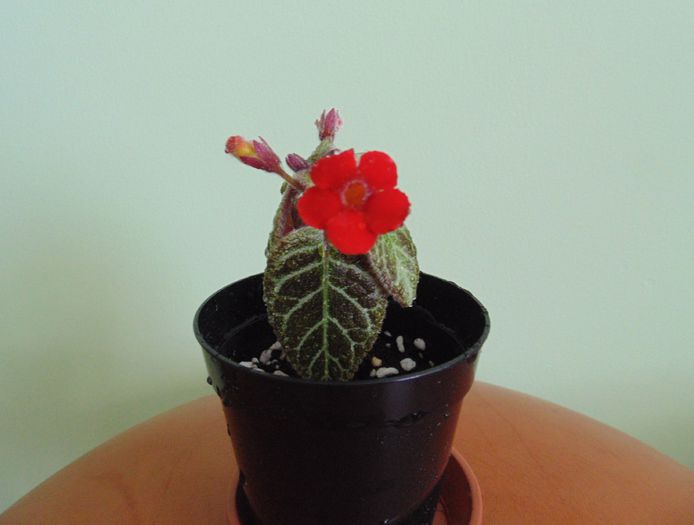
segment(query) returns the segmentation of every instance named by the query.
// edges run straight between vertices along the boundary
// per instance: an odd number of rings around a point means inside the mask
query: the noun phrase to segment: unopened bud
[[[309,165],[305,159],[296,153],[292,153],[287,156],[285,160],[288,166],[295,172],[299,172],[308,169]]]
[[[322,112],[321,116],[315,123],[318,130],[319,138],[322,141],[326,139],[334,140],[336,134],[342,126],[343,122],[339,115],[338,111],[334,108],[331,108],[330,110]]]
[[[232,136],[227,141],[225,151],[245,164],[255,168],[271,172],[278,172],[280,169],[280,159],[262,137],[258,140],[249,141],[240,136]]]

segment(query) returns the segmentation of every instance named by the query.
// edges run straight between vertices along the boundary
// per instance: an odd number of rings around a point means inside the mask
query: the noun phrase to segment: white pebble
[[[253,363],[258,364],[259,362],[258,358],[254,357],[253,356],[252,361]]]
[[[250,361],[243,361],[239,362],[239,365],[249,368],[257,368],[257,366],[254,362]]]
[[[388,331],[384,331],[383,334],[388,337],[392,337],[392,334]]]
[[[372,369],[370,372],[370,377],[376,377],[376,373],[377,373],[376,369]]]
[[[286,377],[289,375],[280,370],[275,370],[273,373],[273,375],[281,376]]]
[[[434,362],[430,360],[429,363],[429,365],[433,367],[434,366]]]
[[[382,366],[383,362],[381,359],[375,356],[371,358],[371,363],[373,367],[378,368],[378,367]]]
[[[401,359],[400,364],[401,368],[405,371],[409,371],[413,370],[416,366],[416,362],[412,359],[410,358],[406,358],[402,360]]]
[[[415,338],[413,342],[415,347],[419,350],[423,351],[424,350],[426,349],[426,344],[424,340],[420,338]]]
[[[393,375],[397,375],[400,373],[399,372],[396,368],[392,367],[383,367],[376,370],[376,377],[381,378]]]
[[[272,354],[273,350],[271,348],[261,352],[259,360],[260,360],[260,362],[264,364],[268,364],[272,358]]]
[[[280,342],[278,341],[274,342],[269,348],[269,350],[278,350],[282,349],[282,346]]]
[[[403,336],[399,335],[396,339],[396,345],[399,352],[404,353],[405,351]]]
[[[261,369],[263,368],[254,367],[250,369],[255,372],[265,373],[265,370]]]

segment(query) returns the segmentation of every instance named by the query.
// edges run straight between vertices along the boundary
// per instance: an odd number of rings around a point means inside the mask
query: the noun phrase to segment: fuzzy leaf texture
[[[282,197],[279,205],[273,220],[273,226],[269,236],[267,245],[265,251],[265,256],[268,257],[280,240],[293,230],[298,228],[304,226],[296,210],[296,201],[299,195],[297,190],[284,183],[282,191]]]
[[[311,165],[327,155],[330,151],[334,149],[333,139],[331,137],[322,140],[314,151],[307,160],[308,164]]]
[[[370,272],[365,256],[347,256],[337,251],[326,242],[321,231],[308,227],[303,227],[291,232],[277,243],[269,257],[264,279],[264,294],[269,321],[286,352],[289,362],[301,377],[318,380],[350,380],[366,355],[370,351],[381,328],[387,304],[387,297]]]
[[[416,292],[419,279],[419,269],[416,250],[408,229],[404,226],[394,231],[380,236],[376,243],[367,256],[368,263],[372,273],[387,294],[404,307],[411,306],[416,297]]]

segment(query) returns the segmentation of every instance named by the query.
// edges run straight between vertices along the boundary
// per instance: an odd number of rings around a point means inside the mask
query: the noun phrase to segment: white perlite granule
[[[370,372],[370,377],[376,377],[376,369],[372,369]]]
[[[413,370],[416,366],[416,362],[412,359],[410,358],[406,358],[402,360],[401,359],[400,364],[401,368],[405,371],[409,371]]]
[[[284,372],[280,370],[276,370],[273,372],[273,376],[274,375],[280,376],[287,377],[289,376]]]
[[[282,346],[280,342],[278,341],[274,342],[269,348],[269,350],[278,350],[282,349]]]
[[[413,342],[415,347],[419,350],[423,351],[426,349],[426,345],[425,341],[421,338],[415,338]]]
[[[251,370],[256,372],[260,372],[264,373],[266,371],[258,367],[258,360],[255,358],[253,358],[253,361],[242,361],[238,364]]]
[[[396,345],[399,352],[404,353],[405,351],[403,336],[399,335],[396,339]]]
[[[371,358],[371,363],[373,367],[378,368],[378,367],[382,366],[383,362],[381,359],[375,356]]]
[[[377,378],[381,378],[393,375],[398,375],[399,373],[398,369],[397,369],[393,367],[383,367],[376,370],[376,376]]]
[[[261,352],[259,360],[263,364],[267,364],[271,361],[272,357],[273,349],[270,348]]]
[[[392,334],[388,331],[387,330],[383,332],[385,336],[390,337],[392,337]]]

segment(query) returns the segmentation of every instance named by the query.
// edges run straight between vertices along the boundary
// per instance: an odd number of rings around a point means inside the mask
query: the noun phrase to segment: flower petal
[[[396,187],[397,181],[397,168],[395,163],[392,158],[383,152],[377,151],[370,151],[363,154],[360,158],[358,171],[360,176],[366,181],[373,190],[387,189]]]
[[[365,221],[364,214],[361,212],[346,210],[341,212],[328,221],[326,228],[326,234],[328,239],[336,249],[345,254],[350,255],[355,255],[368,253],[376,241],[377,235],[370,231]]]
[[[306,190],[299,199],[297,203],[297,208],[302,221],[306,224],[315,228],[324,229],[327,221],[336,215],[344,208],[338,195],[330,190],[322,189],[314,186]]]
[[[249,157],[247,156],[253,157],[257,156],[253,144],[241,136],[230,136],[226,143],[225,152],[238,158],[244,156]]]
[[[366,221],[370,230],[378,234],[386,233],[394,230],[400,227],[409,213],[410,207],[410,203],[408,198],[405,193],[397,189],[388,189],[381,192],[377,192],[370,197],[365,206],[364,212]]]
[[[311,171],[311,178],[315,185],[321,188],[339,190],[347,181],[356,177],[356,160],[354,150],[350,149],[341,153],[323,158],[316,162]]]

